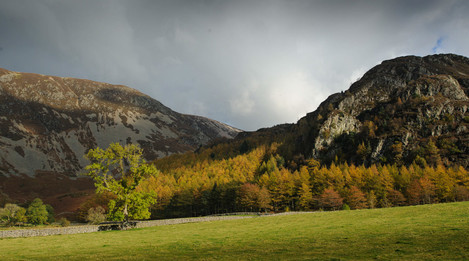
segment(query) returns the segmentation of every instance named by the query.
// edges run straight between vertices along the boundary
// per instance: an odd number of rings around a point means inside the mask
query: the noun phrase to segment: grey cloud
[[[454,52],[469,57],[468,33],[469,23],[469,4],[464,1],[218,1],[62,1],[48,0],[10,1],[0,2],[0,46],[4,48],[0,55],[0,67],[15,70],[84,78],[128,85],[150,95],[176,111],[206,116],[248,130],[294,121],[317,107],[328,95],[345,89],[368,69],[385,59],[401,55],[426,55],[435,52]],[[438,39],[444,39],[438,46]]]

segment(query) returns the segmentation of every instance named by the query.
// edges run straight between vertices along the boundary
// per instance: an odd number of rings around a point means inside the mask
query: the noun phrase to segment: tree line
[[[281,156],[278,143],[260,144],[250,148],[246,142],[241,142],[238,147],[224,143],[207,147],[192,153],[171,156],[149,163],[142,159],[142,150],[131,143],[125,146],[115,143],[104,150],[99,148],[89,151],[85,157],[91,161],[86,168],[88,176],[94,179],[97,193],[85,202],[76,213],[77,220],[99,223],[105,220],[125,221],[132,219],[162,218],[196,216],[243,211],[271,211],[276,212],[287,211],[355,209],[412,205],[469,200],[469,172],[461,166],[446,166],[442,164],[428,165],[425,160],[414,161],[411,165],[384,164],[358,165],[336,162],[325,165],[313,159],[306,159],[300,155],[288,161]],[[52,206],[44,205],[40,199],[36,199],[26,208],[13,204],[6,204],[0,211],[0,221],[3,225],[32,224],[52,224],[54,216]]]
[[[0,225],[5,226],[15,226],[38,225],[51,224],[56,221],[54,215],[54,210],[52,206],[48,204],[44,204],[42,200],[38,198],[36,198],[24,207],[13,203],[6,203],[3,208],[0,208]],[[62,225],[70,225],[69,221],[63,218],[58,221]]]
[[[469,172],[462,167],[448,167],[441,164],[429,165],[424,161],[415,162],[409,166],[384,164],[366,166],[343,163],[333,163],[324,166],[314,159],[298,158],[288,161],[278,154],[279,145],[274,143],[270,145],[260,145],[241,154],[232,153],[232,147],[225,144],[216,145],[197,152],[175,155],[155,161],[154,165],[159,170],[140,182],[135,191],[144,195],[150,193],[156,197],[156,202],[149,203],[151,218],[161,218],[205,215],[238,211],[285,211],[354,209],[398,206],[469,200]],[[83,217],[88,209],[102,204],[117,197],[110,194],[101,193],[84,204],[81,211]]]

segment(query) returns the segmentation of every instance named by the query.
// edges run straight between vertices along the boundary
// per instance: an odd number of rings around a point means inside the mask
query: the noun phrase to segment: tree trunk
[[[125,203],[123,212],[124,216],[124,219],[127,223],[128,219],[128,205],[129,204]]]

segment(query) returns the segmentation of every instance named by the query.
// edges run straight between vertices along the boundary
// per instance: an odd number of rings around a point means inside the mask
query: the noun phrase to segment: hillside
[[[192,153],[172,156],[157,160],[154,164],[163,172],[158,178],[150,180],[147,187],[157,191],[159,199],[155,214],[161,216],[187,216],[250,209],[270,209],[276,211],[319,209],[337,209],[346,204],[352,208],[372,208],[469,200],[469,175],[467,170],[469,162],[469,98],[469,58],[450,54],[423,57],[408,56],[383,62],[370,70],[347,91],[332,95],[319,106],[317,110],[307,115],[295,124],[285,124],[250,132],[242,132],[233,140],[211,144]]]
[[[452,54],[441,54],[422,57],[412,56],[400,57],[385,61],[369,70],[345,92],[332,94],[314,111],[302,118],[295,124],[287,124],[261,129],[255,132],[244,132],[239,135],[237,140],[243,142],[265,143],[278,142],[283,144],[279,153],[288,160],[297,161],[306,158],[314,158],[326,164],[341,162],[370,165],[374,163],[408,165],[416,160],[433,165],[439,164],[469,166],[469,58]]]
[[[111,142],[136,143],[143,147],[147,160],[192,150],[217,138],[233,138],[240,131],[229,126],[206,118],[176,113],[150,97],[126,86],[119,86],[85,80],[12,72],[0,68],[0,138],[1,148],[0,173],[13,175],[24,174],[32,176],[38,171],[50,171],[75,176],[86,163],[83,157],[87,150],[96,146],[107,147]]]
[[[442,54],[423,57],[410,56],[384,61],[367,72],[345,92],[333,94],[320,105],[317,110],[300,119],[297,124],[293,125],[286,145],[291,155],[300,154],[318,159],[324,162],[343,161],[356,164],[385,163],[410,164],[417,159],[424,159],[431,164],[443,163],[447,165],[455,164],[469,167],[469,97],[469,58],[451,54]]]
[[[173,111],[154,99],[138,91],[125,86],[121,86],[87,80],[49,76],[27,73],[21,73],[0,69],[0,191],[14,199],[29,198],[35,195],[43,197],[80,191],[85,188],[93,188],[85,181],[75,179],[87,163],[83,156],[89,149],[99,147],[105,148],[112,142],[139,144],[143,148],[145,159],[152,160],[175,153],[181,153],[193,150],[216,139],[236,137],[239,130],[219,122],[202,117],[182,114]]]

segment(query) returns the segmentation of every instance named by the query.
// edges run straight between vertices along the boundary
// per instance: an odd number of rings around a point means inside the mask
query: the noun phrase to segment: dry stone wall
[[[58,228],[49,228],[27,229],[5,230],[0,230],[0,238],[27,237],[40,236],[61,235],[68,234],[72,234],[89,233],[98,231],[98,225],[83,225],[81,226],[60,227]]]
[[[99,231],[99,225],[83,225],[81,226],[75,226],[56,228],[20,229],[12,230],[0,230],[0,238],[30,237],[37,236],[63,235],[67,234],[71,234],[90,233]],[[254,216],[214,216],[212,217],[184,218],[171,219],[159,220],[145,221],[137,222],[136,227],[137,228],[151,227],[155,226],[170,225],[186,223],[201,222],[224,220],[229,220],[256,217]]]
[[[141,228],[159,226],[180,224],[187,223],[203,222],[227,220],[231,220],[253,218],[264,216],[271,216],[286,215],[308,213],[315,213],[313,212],[286,212],[284,213],[273,214],[255,213],[246,213],[246,215],[240,216],[240,213],[233,213],[233,216],[210,216],[206,217],[184,218],[166,219],[162,220],[140,221],[137,222],[135,228]],[[100,225],[82,225],[76,226],[54,228],[32,229],[1,230],[0,231],[0,238],[30,237],[37,236],[44,236],[59,235],[72,234],[89,233],[101,231],[100,229]],[[238,216],[234,215],[238,214]]]
[[[187,218],[168,219],[162,220],[157,220],[138,222],[135,228],[151,227],[155,226],[170,225],[186,223],[203,222],[211,221],[226,220],[230,220],[248,218],[252,218],[256,216],[211,216],[213,217],[209,217]]]

